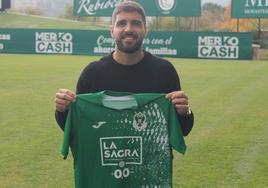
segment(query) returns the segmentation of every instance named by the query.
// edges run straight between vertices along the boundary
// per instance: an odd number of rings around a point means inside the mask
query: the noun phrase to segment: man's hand
[[[76,98],[76,94],[73,92],[67,89],[59,89],[57,93],[56,92],[55,101],[55,106],[57,111],[62,112],[66,111],[67,110],[70,103],[75,101]]]
[[[188,111],[189,110],[188,97],[185,93],[184,91],[173,91],[175,92],[168,93],[166,96],[166,98],[172,102],[175,106],[178,114],[181,115],[185,115]]]

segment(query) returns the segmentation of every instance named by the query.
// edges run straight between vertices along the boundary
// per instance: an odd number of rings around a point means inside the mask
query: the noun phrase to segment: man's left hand
[[[166,98],[172,102],[175,106],[178,114],[181,115],[185,115],[188,111],[189,110],[188,97],[184,91],[173,91],[175,92],[168,93],[166,96]]]

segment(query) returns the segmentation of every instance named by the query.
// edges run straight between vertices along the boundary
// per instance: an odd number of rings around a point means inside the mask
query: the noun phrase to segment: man
[[[126,1],[117,6],[112,15],[111,35],[115,39],[116,43],[115,51],[99,60],[90,64],[83,70],[77,83],[76,94],[75,93],[67,89],[59,89],[55,96],[56,115],[56,119],[61,128],[64,129],[69,104],[75,101],[77,94],[88,93],[93,93],[105,90],[121,92],[146,93],[167,93],[166,98],[171,101],[175,105],[178,116],[180,122],[183,135],[186,136],[192,130],[194,119],[188,104],[188,97],[185,92],[181,90],[178,74],[170,62],[161,58],[153,56],[153,55],[143,50],[142,43],[147,34],[146,19],[143,8],[138,4],[132,1]]]
[[[143,8],[138,4],[132,1],[125,1],[116,7],[112,16],[111,34],[116,43],[115,51],[99,60],[88,65],[82,72],[78,81],[75,93],[67,89],[60,89],[56,94],[55,102],[56,106],[56,119],[61,128],[65,129],[62,153],[65,159],[68,155],[69,145],[72,150],[74,161],[76,187],[160,187],[172,187],[172,156],[171,147],[184,154],[186,148],[182,134],[187,135],[193,127],[193,115],[189,108],[187,95],[181,90],[179,78],[175,69],[169,61],[156,57],[142,49],[142,43],[147,33],[145,14]],[[127,98],[127,108],[120,109],[124,105],[112,102],[114,98],[109,94],[118,92],[127,92],[136,93]],[[140,93],[144,96],[161,95],[158,99],[147,98],[146,102],[140,103],[144,98],[136,98]],[[76,94],[93,93],[98,92],[108,90],[100,98],[100,93],[88,95],[78,95],[76,103],[70,104],[76,100]],[[68,110],[70,111],[65,128],[66,116]],[[171,104],[168,100],[172,101],[177,110]],[[136,106],[132,106],[132,102],[137,102]],[[162,93],[166,93],[166,100]],[[108,97],[112,97],[110,103]],[[107,100],[105,105],[105,95]],[[119,102],[124,102],[125,98]]]

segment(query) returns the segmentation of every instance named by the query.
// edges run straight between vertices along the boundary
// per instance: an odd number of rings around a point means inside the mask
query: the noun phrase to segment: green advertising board
[[[201,16],[201,0],[135,0],[138,2],[144,7],[147,16],[181,16],[185,17],[196,16]]]
[[[63,30],[41,29],[0,29],[0,53],[20,53],[43,54],[62,54],[85,55],[96,55],[98,56],[105,55],[112,52],[115,47],[115,41],[111,38],[110,31],[102,30],[97,31],[85,30]],[[232,59],[252,59],[252,33],[229,33],[225,32],[221,33],[209,32],[149,32],[143,42],[143,46],[145,50],[150,52],[155,55],[167,57],[194,58]]]
[[[232,0],[232,17],[235,18],[268,18],[268,0]]]
[[[147,16],[201,16],[201,0],[135,0],[143,6]],[[114,9],[118,4],[124,1],[124,0],[73,0],[74,7],[73,12],[75,16],[111,16]]]

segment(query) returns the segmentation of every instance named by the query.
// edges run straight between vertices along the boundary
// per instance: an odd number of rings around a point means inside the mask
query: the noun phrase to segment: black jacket
[[[98,61],[93,62],[87,65],[84,70],[83,70],[77,83],[76,92],[77,94],[86,93],[92,93],[107,90],[121,92],[146,93],[169,93],[173,91],[181,90],[180,82],[179,77],[175,69],[172,64],[168,61],[164,59],[154,56],[146,51],[145,56],[141,61],[136,64],[132,65],[123,65],[116,62],[113,58],[111,54],[102,58]],[[179,120],[181,124],[181,128],[184,136],[188,135],[193,126],[194,120],[193,112],[191,115],[182,116],[178,115]],[[57,112],[55,113],[57,122],[62,129],[64,129],[64,127],[67,115],[67,111],[63,113],[55,111]]]

